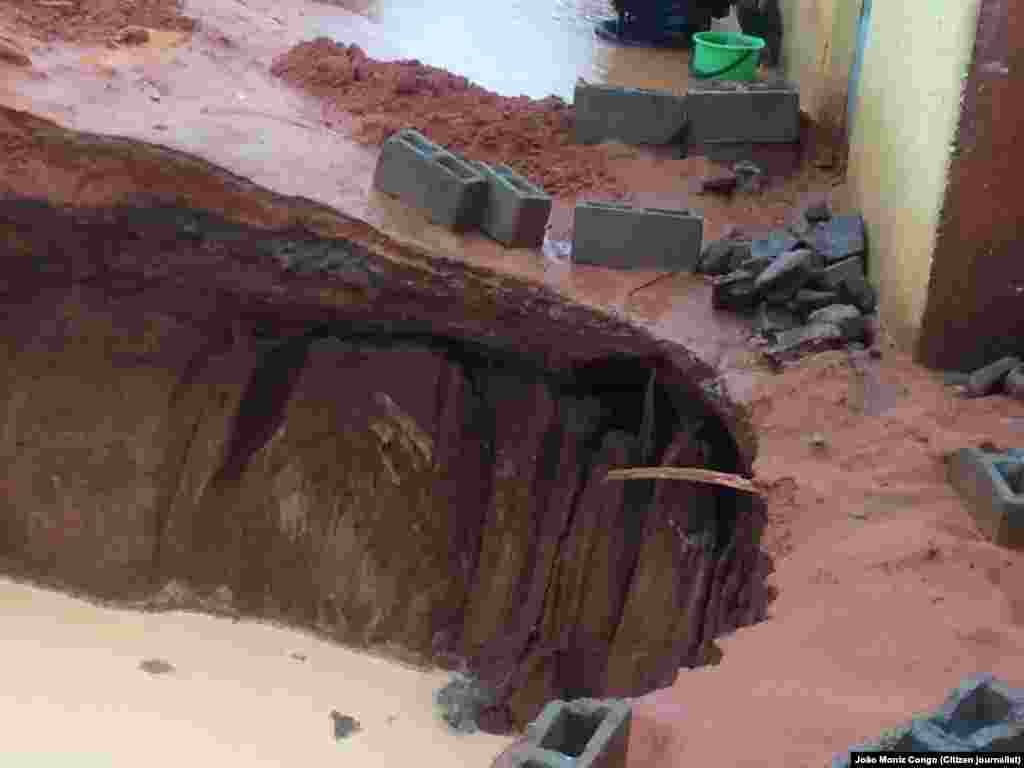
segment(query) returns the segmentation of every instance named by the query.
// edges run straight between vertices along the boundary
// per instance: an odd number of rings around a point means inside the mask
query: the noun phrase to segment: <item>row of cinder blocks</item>
[[[413,129],[404,129],[385,141],[375,172],[374,186],[425,212],[430,221],[458,232],[477,227],[507,247],[540,247],[552,207],[551,197],[505,166],[493,166],[480,162],[470,162],[435,144]],[[573,261],[621,269],[639,268],[693,270],[699,258],[702,244],[703,218],[691,211],[636,207],[615,203],[587,202],[576,205],[573,242]]]
[[[710,80],[693,83],[685,96],[662,91],[589,84],[577,84],[574,95],[574,134],[577,142],[587,144],[610,140],[633,144],[705,143],[790,143],[798,140],[800,131],[799,91],[791,84],[782,80],[742,83]]]
[[[551,197],[506,166],[494,166],[481,162],[470,162],[432,142],[415,130],[405,129],[390,137],[384,144],[374,175],[374,186],[383,192],[397,197],[408,205],[423,210],[431,222],[460,233],[478,227],[505,246],[516,248],[531,248],[541,246],[552,205]]]
[[[515,751],[514,764],[519,768],[564,768],[569,765],[575,768],[624,768],[631,724],[631,705],[625,700],[579,699],[569,702],[558,700],[549,702],[535,721],[527,728],[527,742]]]

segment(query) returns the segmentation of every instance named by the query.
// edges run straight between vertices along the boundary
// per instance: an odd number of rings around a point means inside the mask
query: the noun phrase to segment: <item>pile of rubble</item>
[[[722,239],[705,245],[697,271],[713,277],[713,307],[753,314],[758,343],[770,361],[780,365],[806,354],[853,343],[871,344],[875,335],[873,318],[877,305],[877,293],[866,277],[866,245],[864,223],[860,215],[834,216],[825,202],[809,207],[793,227],[771,231],[766,237],[751,240],[735,228]]]

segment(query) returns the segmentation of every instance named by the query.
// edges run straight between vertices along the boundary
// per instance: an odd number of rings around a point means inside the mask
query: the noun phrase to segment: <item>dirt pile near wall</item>
[[[502,97],[445,70],[423,65],[418,60],[381,61],[368,57],[357,45],[345,46],[325,38],[300,43],[274,62],[271,72],[323,99],[330,107],[358,117],[354,138],[368,144],[380,144],[393,132],[410,126],[434,141],[474,160],[506,164],[540,185],[552,196],[572,196],[585,191],[621,195],[626,190],[610,169],[605,149],[572,144],[572,107],[555,97],[539,100],[523,97]]]
[[[12,25],[14,29],[47,42],[61,40],[79,43],[100,44],[111,40],[126,27],[145,27],[188,32],[195,29],[195,21],[183,15],[181,0],[65,0],[53,0],[45,3],[38,0],[6,0],[0,8],[0,20]]]

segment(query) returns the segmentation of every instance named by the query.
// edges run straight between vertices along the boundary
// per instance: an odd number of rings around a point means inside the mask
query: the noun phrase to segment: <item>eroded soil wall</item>
[[[369,237],[329,236],[295,220],[301,205],[234,182],[245,213],[233,218],[195,203],[227,175],[190,159],[193,184],[175,196],[155,185],[76,205],[65,192],[39,196],[37,175],[9,181],[0,204],[0,539],[7,568],[107,598],[144,600],[170,582],[189,584],[196,594],[229,595],[238,611],[317,629],[341,642],[448,665],[460,658],[502,695],[483,723],[492,731],[527,722],[550,697],[636,695],[671,683],[679,666],[697,664],[711,637],[764,617],[768,561],[757,549],[764,511],[754,498],[708,485],[604,482],[608,468],[651,463],[747,471],[752,453],[741,424],[729,422],[693,378],[696,361],[634,329],[530,286],[475,274],[466,266],[405,252],[400,259]],[[165,152],[133,142],[101,144],[104,152],[135,173]],[[33,159],[58,179],[82,160],[55,154]],[[262,208],[270,213],[265,228],[243,222]]]

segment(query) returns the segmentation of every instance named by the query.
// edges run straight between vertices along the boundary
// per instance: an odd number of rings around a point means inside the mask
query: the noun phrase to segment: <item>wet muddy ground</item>
[[[567,23],[575,35],[556,54],[588,49],[574,70],[554,57],[520,83],[515,62],[496,45],[491,59],[437,43],[449,34],[459,15],[437,18],[438,29],[417,41],[412,24],[392,34],[403,7],[364,3],[349,12],[337,4],[223,0],[173,5],[0,2],[3,45],[32,59],[30,67],[1,62],[0,100],[78,129],[124,135],[192,152],[277,191],[311,198],[368,222],[397,239],[478,265],[528,278],[678,340],[719,365],[729,394],[752,407],[761,442],[756,474],[772,487],[765,545],[777,558],[777,598],[768,621],[721,640],[724,657],[717,667],[682,672],[676,685],[637,702],[629,766],[823,764],[831,754],[935,705],[963,676],[989,670],[1020,686],[1024,639],[1024,559],[983,542],[944,477],[943,454],[987,439],[1008,447],[1024,443],[1022,405],[1000,397],[963,402],[896,351],[863,365],[833,352],[776,376],[761,369],[740,320],[708,316],[708,286],[699,278],[675,275],[648,286],[659,273],[618,274],[595,268],[572,268],[563,260],[575,197],[620,195],[643,204],[692,206],[704,211],[708,239],[737,224],[755,233],[785,221],[795,206],[825,195],[843,212],[844,188],[826,172],[806,167],[790,177],[775,177],[763,195],[722,199],[696,195],[700,178],[714,169],[706,158],[680,158],[611,145],[599,148],[558,200],[543,253],[504,251],[476,234],[457,238],[368,189],[377,149],[359,138],[360,119],[330,95],[305,92],[271,73],[272,66],[294,46],[326,33],[381,60],[419,58],[426,65],[446,67],[506,97],[568,95],[577,76],[649,87],[686,60],[671,54],[607,51],[587,36],[586,13]],[[75,607],[50,605],[57,595],[20,593],[0,607],[27,630],[11,642],[8,659],[34,660],[8,690],[24,685],[25,697],[1,696],[26,751],[48,742],[54,717],[67,719],[89,749],[98,754],[123,742],[123,755],[154,755],[152,744],[182,743],[196,756],[244,756],[240,764],[281,764],[273,755],[324,734],[324,760],[359,742],[357,737],[337,745],[329,736],[331,708],[356,716],[375,739],[374,718],[324,693],[307,713],[303,683],[279,675],[278,665],[298,664],[281,643],[274,658],[239,641],[246,654],[206,648],[202,676],[227,696],[245,678],[247,702],[256,707],[294,706],[263,713],[282,728],[257,728],[222,706],[224,699],[181,690],[178,711],[143,685],[178,684],[200,666],[175,648],[146,643],[125,653],[118,671],[99,681],[88,675],[113,642]],[[460,740],[435,764],[484,764],[502,742],[476,752]],[[128,24],[154,27],[144,44],[108,46],[104,43]],[[386,738],[359,763],[392,765],[399,740]],[[111,177],[74,192],[79,202],[102,198],[120,183]],[[408,93],[410,113],[428,121],[433,92]],[[402,718],[428,713],[423,677]],[[154,677],[137,668],[145,659],[165,659],[176,671]],[[393,684],[370,673],[353,668],[349,678],[383,691]],[[98,721],[84,718],[98,690],[111,697]],[[559,160],[558,150],[548,147],[539,173]],[[509,102],[486,103],[492,119]],[[40,189],[60,187],[58,179],[39,179]],[[136,744],[124,732],[149,736]],[[56,43],[58,33],[77,45]]]

